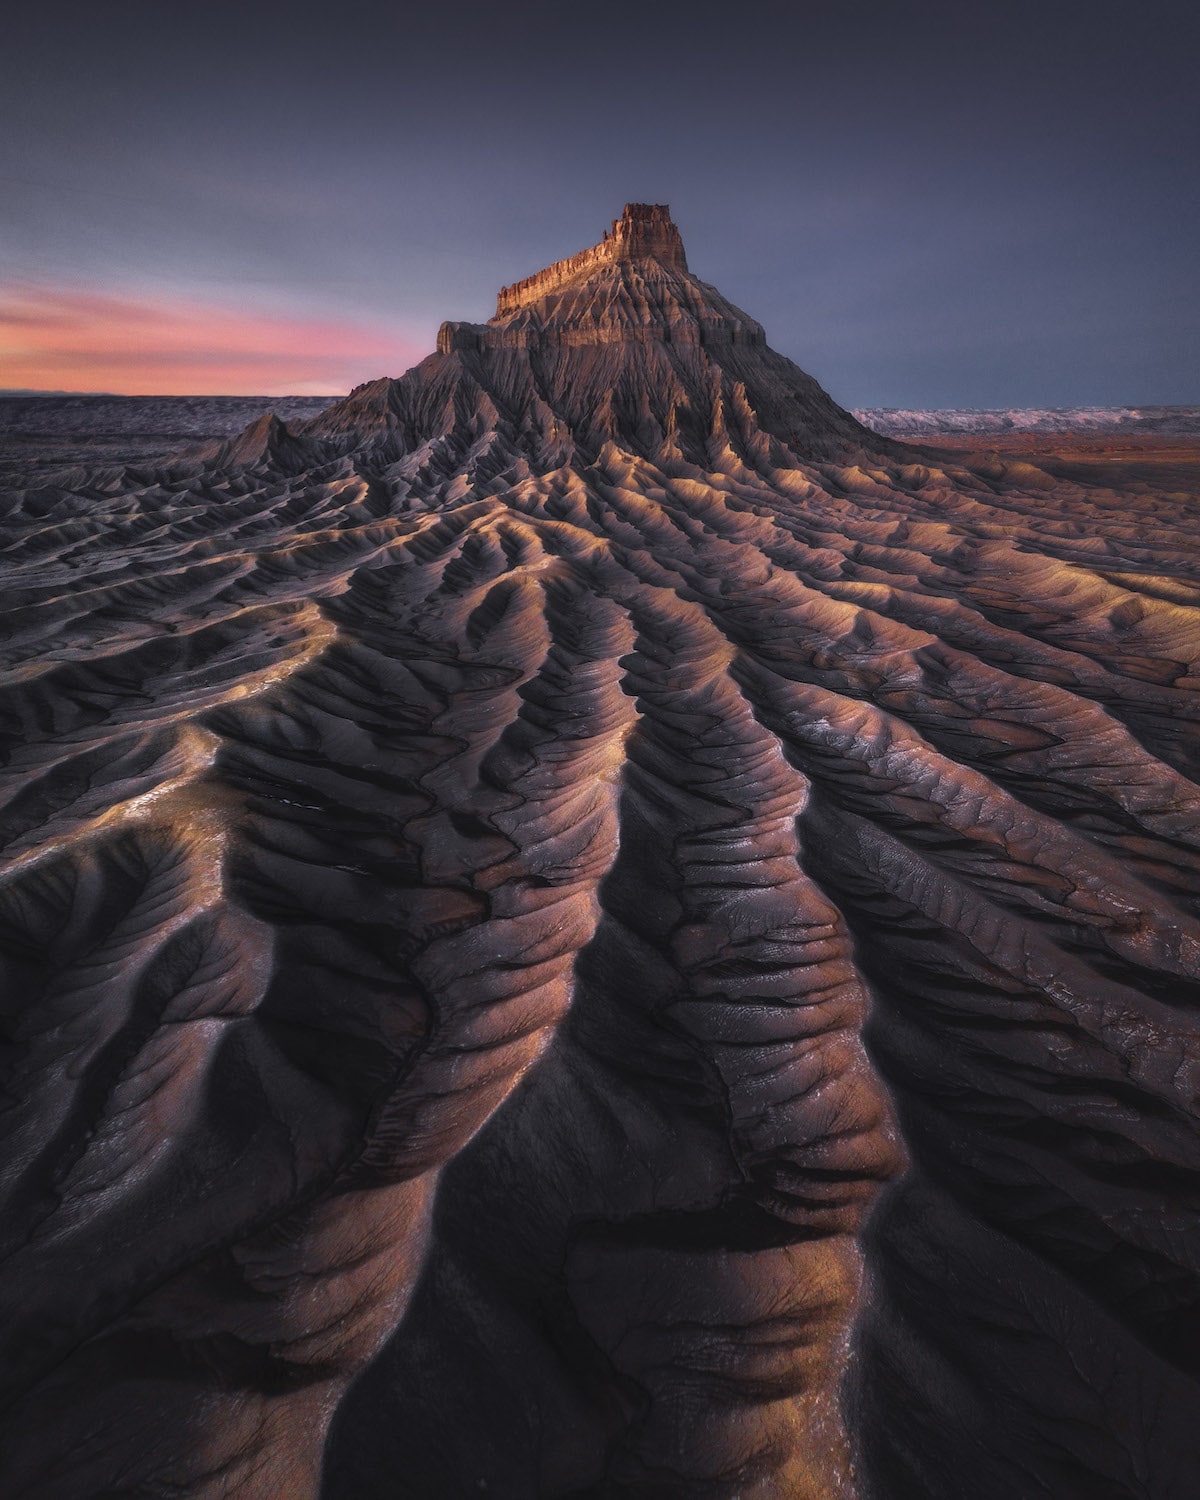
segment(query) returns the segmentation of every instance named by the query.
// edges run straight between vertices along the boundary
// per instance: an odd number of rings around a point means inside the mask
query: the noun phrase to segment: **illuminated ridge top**
[[[603,267],[625,261],[653,259],[669,269],[687,274],[688,267],[682,240],[667,205],[629,203],[597,245],[559,261],[529,277],[500,289],[495,317],[505,317],[538,300],[578,277]]]

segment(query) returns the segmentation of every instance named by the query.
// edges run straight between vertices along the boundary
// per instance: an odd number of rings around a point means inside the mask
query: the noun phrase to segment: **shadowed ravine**
[[[678,1497],[717,1500],[1191,1500],[1200,1468],[1198,1148],[1200,565],[1194,492],[1096,488],[1013,462],[941,468],[859,426],[713,289],[691,276],[666,211],[635,205],[598,249],[506,291],[491,325],[446,324],[431,358],[290,429],[274,419],[155,471],[72,472],[6,497],[3,884],[0,1494],[7,1500],[235,1496],[259,1500]]]

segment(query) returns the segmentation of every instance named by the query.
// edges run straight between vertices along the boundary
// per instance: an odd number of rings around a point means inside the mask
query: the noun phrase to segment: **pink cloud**
[[[9,388],[99,390],[122,394],[337,394],[376,376],[399,374],[424,353],[410,336],[332,319],[290,317],[180,299],[143,298],[26,281],[0,283],[0,384]]]

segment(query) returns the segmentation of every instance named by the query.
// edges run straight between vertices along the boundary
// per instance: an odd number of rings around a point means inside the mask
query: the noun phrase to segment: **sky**
[[[397,375],[431,350],[442,319],[486,320],[499,287],[596,241],[627,200],[670,203],[693,270],[765,324],[769,339],[848,406],[989,406],[1200,402],[1199,7],[1179,0],[913,0],[738,0],[464,3],[88,0],[87,4],[45,2],[10,14],[0,61],[0,387],[158,394],[335,394],[381,374]]]

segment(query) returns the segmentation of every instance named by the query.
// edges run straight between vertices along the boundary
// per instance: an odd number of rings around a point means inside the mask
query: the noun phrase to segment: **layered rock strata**
[[[569,283],[589,277],[602,269],[621,264],[652,260],[664,270],[686,276],[688,269],[682,239],[666,205],[627,204],[622,214],[605,233],[600,244],[558,262],[528,278],[502,288],[498,296],[496,319],[501,319],[535,303]]]
[[[862,428],[691,273],[664,212],[630,209],[601,246],[503,294],[493,323],[303,424],[263,419],[238,439],[158,469],[82,474],[6,496],[2,939],[3,1235],[0,1493],[29,1500],[131,1496],[451,1500],[461,1497],[936,1500],[987,1500],[1190,1500],[1199,1466],[1196,1365],[1200,907],[1197,491],[1101,490],[1002,462],[940,468]]]

